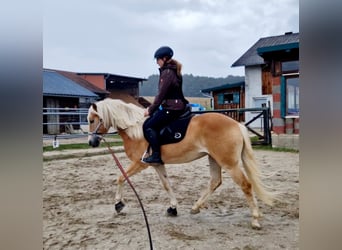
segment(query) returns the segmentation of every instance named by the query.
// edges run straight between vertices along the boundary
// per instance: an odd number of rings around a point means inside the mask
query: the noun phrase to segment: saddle
[[[191,119],[195,114],[191,113],[191,109],[187,109],[187,111],[183,114],[176,120],[171,123],[167,126],[161,129],[159,133],[159,141],[160,145],[175,143],[180,142],[184,137],[186,133],[189,123]]]

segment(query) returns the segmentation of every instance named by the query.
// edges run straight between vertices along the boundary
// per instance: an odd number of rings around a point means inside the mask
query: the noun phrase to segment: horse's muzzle
[[[101,137],[95,134],[92,134],[89,139],[88,144],[89,142],[89,146],[96,147],[98,147],[100,143],[101,139]]]

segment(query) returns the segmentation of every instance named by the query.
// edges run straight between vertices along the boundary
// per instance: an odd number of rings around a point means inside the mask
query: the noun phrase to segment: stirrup
[[[164,163],[161,158],[159,154],[159,157],[154,158],[153,153],[146,157],[144,157],[147,153],[146,151],[141,159],[141,162],[147,164],[149,164],[153,166],[158,165],[163,165]]]
[[[141,157],[141,161],[143,162],[143,159],[148,157],[150,154],[147,149]]]
[[[149,164],[163,164],[163,162],[160,157],[156,158],[155,159],[152,155],[143,159],[143,162]]]

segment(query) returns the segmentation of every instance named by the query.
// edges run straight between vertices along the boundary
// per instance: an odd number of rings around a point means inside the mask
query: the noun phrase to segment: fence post
[[[268,145],[272,144],[271,132],[270,127],[270,119],[269,114],[270,116],[269,108],[269,106],[266,110],[266,108],[262,110],[263,114],[264,130],[264,143]]]

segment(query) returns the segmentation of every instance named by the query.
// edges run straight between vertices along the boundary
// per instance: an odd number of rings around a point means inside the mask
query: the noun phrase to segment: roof
[[[75,82],[83,87],[84,87],[94,93],[99,94],[104,94],[106,95],[111,93],[101,88],[100,88],[93,84],[81,77],[76,73],[75,72],[71,72],[59,70],[55,70],[55,71],[64,76]]]
[[[207,92],[207,93],[209,92],[221,90],[225,89],[229,89],[243,86],[245,85],[245,82],[243,81],[241,82],[233,83],[229,83],[222,85],[210,88],[200,90],[202,91],[200,92]]]
[[[78,84],[70,79],[57,72],[52,70],[48,70],[44,69],[43,72],[43,95],[53,96],[74,97],[98,97],[98,95],[83,87]]]
[[[287,45],[290,46],[296,45],[296,43],[298,47],[299,41],[299,33],[288,32],[283,35],[261,38],[249,49],[236,61],[232,65],[232,67],[243,66],[248,66],[259,65],[264,64],[264,59],[258,54],[258,50],[262,52],[264,51],[260,48],[265,48],[264,52],[273,50],[278,49],[286,49]]]
[[[80,72],[76,74],[81,75],[102,75],[106,77],[106,79],[111,78],[120,78],[133,80],[138,81],[145,81],[148,79],[142,78],[127,76],[120,75],[108,73],[88,73]]]

